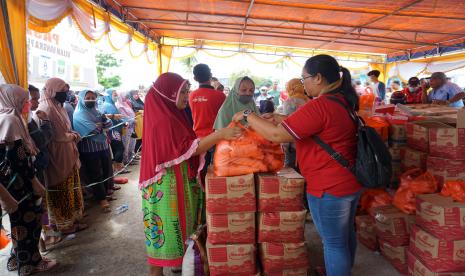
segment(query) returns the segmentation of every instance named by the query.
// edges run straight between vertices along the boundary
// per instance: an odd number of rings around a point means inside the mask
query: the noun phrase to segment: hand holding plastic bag
[[[260,172],[276,172],[283,168],[284,162],[284,154],[279,144],[273,143],[266,140],[251,129],[245,127],[238,123],[233,122],[227,128],[239,127],[243,130],[242,135],[237,139],[228,141],[224,140],[217,144],[214,159],[214,171],[217,176],[236,176]]]

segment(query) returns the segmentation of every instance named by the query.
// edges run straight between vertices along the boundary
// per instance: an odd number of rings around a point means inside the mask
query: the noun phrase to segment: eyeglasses
[[[305,79],[312,77],[314,76],[312,75],[310,75],[306,77],[301,77],[300,81],[302,85],[303,84],[304,84]]]

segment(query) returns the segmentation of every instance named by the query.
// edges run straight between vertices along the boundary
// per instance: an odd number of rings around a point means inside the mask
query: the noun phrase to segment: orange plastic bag
[[[444,185],[441,191],[441,195],[449,197],[451,197],[456,201],[463,203],[465,203],[465,182],[463,181],[447,181]]]
[[[382,137],[383,141],[387,141],[389,136],[389,122],[387,122],[384,118],[380,117],[370,117],[365,119],[365,123],[369,126],[375,129],[380,136]]]
[[[10,240],[7,235],[6,231],[3,229],[1,229],[0,232],[0,249],[6,248],[5,247],[9,245]]]
[[[416,168],[408,171],[401,175],[400,186],[395,195],[393,201],[393,205],[405,213],[410,214],[416,214],[416,195],[421,194],[435,193],[438,189],[438,183],[432,174],[428,172],[424,172],[420,169]]]
[[[237,123],[231,123],[229,127],[239,126],[244,130],[241,137],[235,140],[228,141],[224,140],[217,144],[214,156],[214,173],[218,176],[235,176],[261,172],[276,172],[282,169],[284,162],[284,154],[279,144],[270,142],[259,136],[256,132]]]
[[[368,212],[370,215],[374,215],[373,209],[377,207],[382,206],[391,205],[392,203],[392,196],[388,194],[385,190],[381,189],[366,189],[363,193],[360,200],[361,209],[359,210]]]

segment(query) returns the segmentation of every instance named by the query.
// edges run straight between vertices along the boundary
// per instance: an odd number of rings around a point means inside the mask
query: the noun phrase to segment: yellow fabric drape
[[[3,8],[0,7],[0,17],[1,15],[0,24],[0,50],[1,56],[0,69],[7,83],[16,84],[22,86],[23,88],[27,88],[27,59],[26,36],[26,21],[25,0],[6,0],[7,10],[9,22],[7,23],[5,18],[3,16]],[[11,55],[11,50],[8,43],[7,28],[10,28],[13,51],[13,58]],[[14,59],[15,64],[12,63]],[[16,73],[15,70],[15,65],[16,67]]]
[[[370,63],[369,66],[371,69],[372,70],[376,70],[380,71],[379,81],[386,83],[387,80],[386,75],[385,69],[385,64],[374,63]]]
[[[158,73],[159,75],[163,73],[168,72],[169,70],[170,63],[173,50],[173,46],[169,46],[163,45],[160,44],[159,46],[157,58],[158,62]]]
[[[0,4],[0,69],[3,76],[7,84],[8,83],[16,83],[16,79],[14,69],[13,62],[11,58],[9,45],[8,42],[7,31],[8,25],[5,20],[6,20],[3,15],[3,8]]]

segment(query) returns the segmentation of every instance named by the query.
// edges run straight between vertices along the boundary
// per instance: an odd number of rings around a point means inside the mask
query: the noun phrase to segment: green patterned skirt
[[[149,264],[162,267],[174,267],[181,266],[183,257],[185,250],[185,241],[195,230],[201,217],[203,202],[203,193],[195,179],[189,179],[187,163],[183,161],[180,165],[167,169],[167,173],[163,176],[159,182],[150,185],[142,190],[142,204],[144,219],[144,229],[146,240],[146,245]]]

